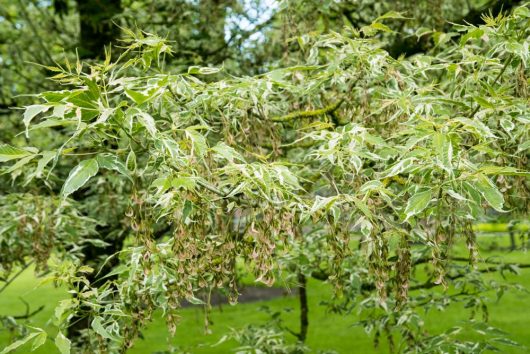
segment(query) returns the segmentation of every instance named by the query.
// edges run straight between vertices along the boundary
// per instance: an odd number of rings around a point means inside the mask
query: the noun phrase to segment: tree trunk
[[[300,312],[300,331],[298,337],[301,342],[305,342],[307,335],[309,323],[308,316],[309,309],[307,299],[307,294],[306,290],[307,284],[307,280],[304,274],[300,273],[298,274],[299,290]]]
[[[119,33],[119,28],[112,23],[113,17],[122,12],[120,0],[77,0],[78,12],[79,10],[80,24],[79,52],[80,58],[100,58],[104,56],[104,47],[115,40]]]

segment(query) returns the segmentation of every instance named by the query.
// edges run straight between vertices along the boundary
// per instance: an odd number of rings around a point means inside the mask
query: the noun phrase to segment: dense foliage
[[[139,1],[123,2],[121,40],[96,60],[81,60],[71,51],[61,58],[54,52],[35,58],[52,77],[28,103],[15,120],[6,121],[0,151],[3,173],[0,196],[0,277],[7,281],[21,268],[35,261],[36,270],[70,291],[72,297],[58,304],[52,323],[60,330],[55,340],[60,351],[122,352],[132,345],[156,310],[162,310],[169,329],[176,329],[181,302],[204,303],[207,314],[211,292],[222,291],[236,304],[240,268],[251,269],[257,281],[273,286],[278,278],[303,290],[309,276],[333,284],[334,297],[326,300],[330,309],[347,315],[353,310],[361,314],[363,327],[377,338],[384,335],[392,352],[479,352],[509,341],[489,325],[485,294],[492,290],[501,293],[513,286],[488,279],[483,273],[517,271],[516,265],[479,257],[473,225],[490,217],[528,218],[530,190],[529,177],[530,121],[528,83],[530,7],[525,4],[508,13],[485,14],[477,24],[447,24],[444,19],[462,13],[462,9],[441,0],[435,18],[412,19],[427,10],[400,2],[366,2],[359,8],[346,2],[285,1],[277,5],[269,19],[242,19],[250,10],[234,1],[215,1],[217,12],[201,2],[161,1],[154,17],[136,16],[150,5]],[[425,309],[446,307],[458,302],[465,303],[473,315],[467,329],[490,334],[477,341],[461,340],[458,327],[443,333],[427,333],[422,319]],[[267,353],[304,352],[307,318],[302,323],[297,345],[286,344],[275,327],[250,327],[246,332],[233,334],[249,351],[261,349],[256,343],[270,343]],[[6,66],[4,80],[18,81],[15,85],[1,83],[5,98],[21,92],[18,85],[29,85],[13,75],[17,70],[39,78],[41,67],[32,67],[32,74],[20,62],[36,52],[7,56],[17,64]],[[47,340],[45,329],[18,329],[26,335],[12,349],[32,340],[35,347]],[[173,27],[154,23],[176,12],[173,6],[190,7]],[[451,251],[460,238],[468,245],[469,257],[455,257]],[[53,10],[34,5],[17,14]],[[244,21],[260,23],[249,30],[236,26]],[[66,13],[61,24],[67,26],[76,14]],[[138,17],[137,30],[126,20]],[[194,23],[200,31],[179,25]],[[22,134],[12,133],[23,123]],[[410,37],[417,45],[409,51]],[[22,30],[39,31],[33,25]]]

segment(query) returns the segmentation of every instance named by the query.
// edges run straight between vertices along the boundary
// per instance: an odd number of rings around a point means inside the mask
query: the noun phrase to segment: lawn
[[[139,340],[129,353],[150,353],[166,350],[168,344],[191,353],[231,353],[237,344],[229,341],[217,346],[212,346],[231,328],[240,328],[248,324],[258,324],[266,321],[270,316],[259,308],[266,306],[272,310],[293,309],[284,315],[285,323],[295,331],[298,327],[298,299],[292,295],[271,300],[242,304],[236,306],[224,305],[213,309],[211,316],[213,323],[210,327],[211,333],[205,334],[203,313],[200,307],[186,308],[182,310],[182,320],[175,337],[168,340],[168,334],[163,320],[157,317],[144,332],[144,338]],[[308,294],[310,309],[309,317],[310,325],[307,344],[313,349],[332,349],[340,353],[387,353],[384,341],[378,350],[373,347],[372,340],[360,327],[354,326],[356,319],[355,315],[345,316],[328,313],[325,307],[319,304],[331,291],[329,286],[319,281],[310,281],[308,285]],[[45,304],[45,309],[32,318],[32,325],[43,327],[53,311],[56,301],[68,296],[63,290],[54,288],[50,284],[37,287],[38,283],[31,271],[26,271],[0,295],[0,314],[17,314],[25,312],[25,306],[20,298],[31,304],[33,309]],[[529,293],[513,292],[505,295],[500,303],[495,303],[495,298],[492,293],[490,308],[490,324],[510,333],[512,339],[529,348],[502,347],[508,353],[527,353],[530,347],[530,315],[527,310],[530,299]],[[454,306],[443,312],[431,312],[427,317],[427,326],[432,333],[439,332],[467,318],[469,312],[460,306]],[[485,236],[480,239],[482,257],[501,253],[507,261],[530,263],[530,256],[525,252],[489,251],[485,250],[494,242],[506,248],[509,241],[507,237]],[[530,270],[526,269],[518,276],[509,276],[508,281],[517,282],[530,290]],[[35,353],[57,353],[50,339],[46,345],[38,349]],[[6,333],[0,333],[0,342],[3,346],[7,341]],[[16,353],[30,352],[28,345]]]

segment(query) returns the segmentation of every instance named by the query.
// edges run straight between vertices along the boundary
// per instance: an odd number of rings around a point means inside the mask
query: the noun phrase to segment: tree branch
[[[410,286],[410,291],[424,289],[430,289],[435,287],[441,285],[440,283],[433,282],[429,282],[431,281],[411,287]],[[477,270],[480,273],[490,273],[494,272],[499,271],[499,267],[497,266],[491,266],[483,269]],[[462,273],[454,276],[447,276],[446,279],[453,280],[455,280],[466,276],[468,274],[466,273]],[[530,264],[513,264],[515,265],[519,268],[530,268]]]
[[[493,265],[476,271],[482,273],[490,273],[501,270],[500,266],[524,268],[530,268],[530,264],[507,263],[488,261],[483,261],[482,263]],[[426,282],[409,288],[409,290],[431,289],[442,284],[429,281]],[[315,271],[310,275],[314,280],[327,281],[331,275],[324,271]],[[372,291],[376,289],[375,283],[363,283],[360,287],[362,291]],[[449,280],[455,280],[463,277],[467,275],[467,273],[461,273],[461,274],[445,277]],[[421,258],[414,263],[414,266],[432,261],[430,258]],[[450,259],[454,261],[468,262],[470,259],[463,257],[451,257]],[[392,261],[391,257],[388,261]]]
[[[12,316],[15,319],[27,319],[33,316],[43,310],[45,306],[43,305],[42,305],[34,311],[30,312],[30,307],[29,303],[22,298],[19,299],[24,303],[24,304],[26,308],[26,311],[24,315]]]
[[[283,116],[278,116],[270,118],[274,122],[285,122],[297,119],[304,118],[308,118],[322,115],[326,114],[331,113],[339,108],[344,101],[344,99],[339,100],[339,101],[329,105],[323,108],[315,110],[301,111],[296,111]]]

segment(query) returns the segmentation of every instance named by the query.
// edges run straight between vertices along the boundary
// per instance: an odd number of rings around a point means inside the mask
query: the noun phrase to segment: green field
[[[204,317],[200,307],[182,309],[182,321],[174,338],[168,340],[168,334],[163,320],[157,317],[144,333],[144,339],[139,339],[130,353],[150,353],[166,350],[169,343],[178,348],[193,353],[233,353],[237,343],[228,341],[218,346],[212,346],[231,328],[241,328],[248,324],[259,324],[265,322],[270,317],[259,308],[266,304],[271,310],[294,309],[284,315],[285,323],[295,331],[298,326],[298,306],[297,297],[289,296],[266,301],[242,304],[235,306],[226,305],[215,307],[211,315],[213,323],[210,327],[211,334],[204,334]],[[313,349],[332,349],[340,353],[384,353],[388,351],[383,340],[379,349],[374,349],[371,337],[367,336],[361,328],[354,325],[357,319],[354,315],[344,316],[328,313],[325,307],[319,304],[331,291],[329,286],[319,281],[310,281],[308,285],[308,294],[310,304],[308,345]],[[61,289],[54,288],[48,284],[37,288],[38,282],[34,277],[32,271],[26,271],[0,295],[0,314],[21,314],[25,312],[25,306],[20,297],[35,307],[45,304],[45,309],[36,315],[30,323],[35,326],[46,326],[46,322],[53,312],[56,301],[69,295]],[[492,293],[490,307],[490,324],[510,333],[510,338],[525,346],[520,348],[507,346],[502,348],[506,353],[527,353],[530,349],[530,316],[528,309],[530,302],[530,294],[522,292],[512,292],[505,295],[500,303],[495,303],[495,297]],[[427,327],[435,334],[453,325],[457,325],[469,316],[469,312],[460,306],[452,306],[449,310],[442,312],[431,312],[427,317]],[[481,256],[502,255],[506,261],[530,263],[530,255],[523,251],[509,252],[505,250],[493,252],[487,250],[491,243],[496,243],[503,247],[508,247],[508,237],[486,236],[480,238]],[[507,281],[519,283],[530,290],[530,269],[524,269],[519,276],[508,276]],[[50,339],[44,346],[35,351],[35,353],[54,353],[58,352]],[[8,339],[6,333],[1,333],[0,342],[4,346]],[[31,349],[29,345],[20,349],[17,353],[26,353]]]

